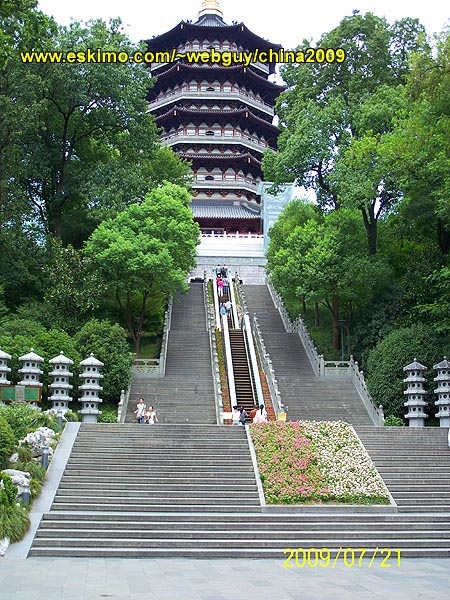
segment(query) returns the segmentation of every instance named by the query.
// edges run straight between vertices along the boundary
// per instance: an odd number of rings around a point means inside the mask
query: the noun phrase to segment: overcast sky
[[[381,16],[385,16],[390,23],[404,17],[418,17],[427,30],[428,34],[440,32],[449,21],[448,4],[443,0],[324,0],[320,2],[308,0],[275,0],[271,2],[252,0],[220,0],[224,20],[229,24],[233,21],[244,22],[254,33],[273,42],[282,44],[286,49],[294,47],[306,38],[316,42],[321,35],[338,25],[342,18],[351,14],[353,9],[358,9],[362,14],[369,11]],[[40,10],[53,16],[58,23],[68,24],[72,18],[76,20],[87,20],[100,17],[106,20],[112,17],[120,17],[130,38],[135,41],[152,37],[170,29],[182,20],[196,20],[201,6],[201,0],[173,0],[154,2],[150,0],[39,0]]]

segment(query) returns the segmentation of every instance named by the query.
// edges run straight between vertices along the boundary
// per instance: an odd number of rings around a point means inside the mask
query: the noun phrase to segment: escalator
[[[247,349],[244,336],[244,330],[240,329],[230,329],[229,333],[234,374],[236,397],[238,406],[244,408],[248,414],[253,408],[255,404],[255,397],[253,379],[249,363]]]

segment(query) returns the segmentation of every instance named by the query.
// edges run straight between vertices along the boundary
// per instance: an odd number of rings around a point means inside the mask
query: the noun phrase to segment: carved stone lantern
[[[4,352],[0,349],[0,385],[10,385],[11,382],[7,379],[8,375],[11,371],[11,368],[8,367],[8,362],[12,357],[8,353]]]
[[[18,371],[22,376],[22,380],[18,382],[18,386],[27,386],[42,387],[43,384],[38,380],[43,373],[40,366],[44,361],[44,359],[35,353],[33,347],[29,353],[18,358],[22,364],[22,368]]]
[[[91,352],[90,357],[80,362],[80,366],[83,367],[83,372],[79,375],[83,383],[79,386],[79,390],[82,394],[78,401],[82,403],[82,408],[78,412],[83,418],[83,422],[87,422],[96,423],[98,415],[102,414],[97,405],[102,402],[98,394],[104,389],[100,386],[100,381],[103,377],[100,372],[101,368],[105,364],[95,358]]]
[[[403,382],[407,384],[407,388],[403,393],[407,396],[407,400],[403,405],[408,408],[408,412],[405,416],[409,421],[409,427],[423,427],[428,416],[425,412],[425,407],[428,405],[424,398],[427,393],[422,386],[426,380],[422,375],[427,368],[415,360],[403,368],[407,375]]]
[[[439,386],[434,390],[434,394],[438,394],[438,398],[435,402],[435,404],[440,410],[435,414],[440,420],[440,427],[450,427],[450,363],[445,356],[443,361],[433,366],[433,369],[437,370],[438,373],[434,380]]]
[[[68,403],[72,401],[72,397],[68,396],[73,387],[68,380],[73,376],[73,373],[69,371],[69,367],[74,364],[72,360],[66,357],[62,351],[59,355],[48,362],[53,365],[53,370],[48,374],[53,378],[53,382],[49,386],[53,394],[48,398],[52,403],[52,408],[57,411],[61,410],[63,413],[69,410]]]

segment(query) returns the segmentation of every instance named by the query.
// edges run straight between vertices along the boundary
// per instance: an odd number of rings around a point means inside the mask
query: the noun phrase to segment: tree
[[[409,52],[423,47],[424,28],[415,20],[406,19],[389,26],[385,19],[369,13],[363,16],[355,11],[351,17],[347,17],[333,30],[321,38],[319,46],[326,48],[344,48],[347,57],[342,63],[289,65],[281,70],[289,88],[280,95],[277,104],[282,130],[279,140],[279,153],[268,151],[264,154],[263,166],[265,177],[278,184],[293,181],[315,191],[320,205],[326,210],[357,206],[361,211],[367,231],[369,253],[374,255],[376,248],[376,231],[377,217],[374,207],[381,202],[384,212],[399,197],[387,173],[381,172],[381,161],[373,173],[370,168],[370,158],[373,154],[373,141],[369,138],[384,134],[392,129],[392,112],[400,96],[397,88],[404,83]],[[357,178],[370,176],[369,188],[362,197],[349,196],[348,191],[352,186],[345,176],[354,173],[354,166],[367,153],[370,157]],[[350,153],[355,142],[367,134],[368,138]],[[395,96],[396,101],[392,107],[391,101]],[[345,161],[337,174],[341,161]],[[304,41],[303,50],[309,44]]]
[[[448,141],[450,137],[450,31],[446,30],[439,36],[435,55],[422,53],[417,54],[413,57],[411,73],[408,78],[406,90],[411,104],[411,108],[406,118],[401,121],[392,133],[391,148],[388,158],[399,182],[405,199],[403,209],[420,228],[432,235],[442,254],[447,255],[450,250],[450,148]]]
[[[75,336],[75,341],[78,352],[84,358],[88,358],[92,352],[96,358],[105,364],[102,368],[103,379],[101,384],[103,388],[102,399],[119,401],[121,389],[126,390],[130,384],[132,360],[124,329],[117,324],[104,320],[91,319],[84,324]]]
[[[163,294],[168,295],[187,288],[186,277],[195,264],[196,248],[199,237],[199,227],[193,220],[189,206],[190,196],[186,190],[175,184],[166,183],[148,194],[142,204],[134,204],[114,218],[103,222],[92,234],[86,245],[86,255],[91,259],[106,290],[110,289],[114,291],[129,333],[134,343],[135,351],[138,355],[146,311],[146,305],[152,295]]]
[[[50,256],[50,260],[45,268],[48,284],[44,298],[46,305],[46,313],[51,315],[53,326],[58,326],[69,332],[74,332],[79,328],[98,306],[101,298],[101,291],[100,280],[92,265],[92,261],[81,252],[70,246],[64,247],[59,240],[52,240],[48,247]]]
[[[364,230],[356,212],[347,209],[343,209],[326,215],[321,223],[311,219],[293,229],[283,242],[279,239],[275,247],[271,239],[268,256],[268,268],[276,286],[282,289],[295,289],[296,295],[321,304],[329,310],[332,316],[333,330],[333,347],[338,350],[340,337],[339,322],[341,311],[345,311],[349,329],[352,325],[354,309],[370,299],[375,289],[381,286],[387,277],[388,270],[384,261],[380,258],[368,257],[364,247]],[[284,213],[279,218],[283,224]],[[280,223],[279,228],[284,228]]]
[[[181,182],[187,173],[187,166],[167,149],[162,149],[153,117],[148,114],[146,97],[151,81],[146,67],[141,64],[106,64],[85,62],[81,63],[41,63],[22,66],[34,75],[40,99],[38,125],[27,129],[23,140],[22,157],[23,167],[19,186],[38,218],[44,232],[73,245],[81,245],[102,218],[113,216],[129,204],[143,199],[147,191],[161,183],[164,177]],[[119,20],[112,20],[108,27],[101,19],[84,25],[74,22],[68,27],[60,27],[52,42],[53,50],[78,52],[91,48],[132,53],[135,48],[124,34]],[[73,215],[78,216],[81,223],[87,221],[90,228],[80,237],[74,227]],[[63,230],[69,228],[70,237]]]

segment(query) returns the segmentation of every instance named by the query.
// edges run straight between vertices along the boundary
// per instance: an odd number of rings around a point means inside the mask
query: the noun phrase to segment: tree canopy
[[[186,277],[195,264],[196,246],[199,240],[199,226],[194,221],[189,207],[190,197],[185,189],[175,184],[166,183],[149,193],[141,204],[133,204],[114,218],[102,222],[90,237],[86,244],[86,253],[90,258],[94,269],[102,280],[104,289],[113,289],[118,303],[121,308],[130,335],[134,341],[136,354],[138,353],[145,315],[146,304],[151,295],[161,293],[168,295],[187,288]]]

